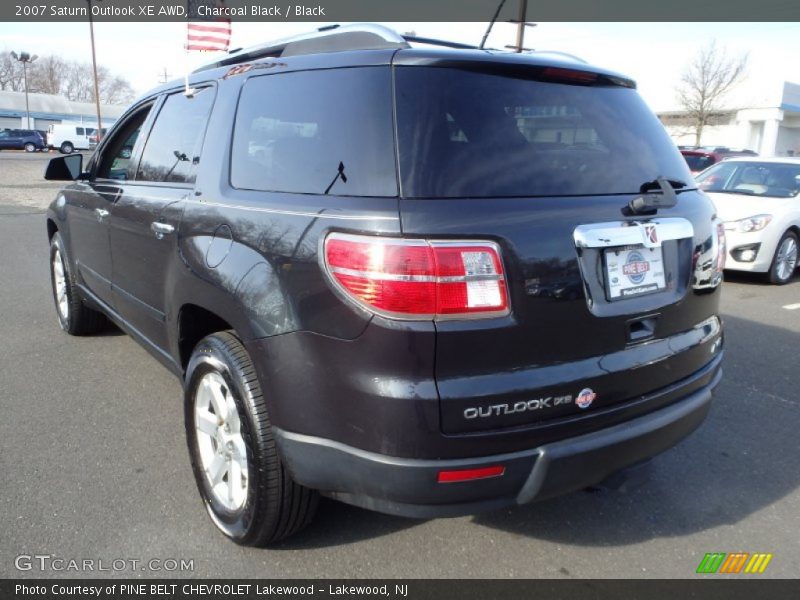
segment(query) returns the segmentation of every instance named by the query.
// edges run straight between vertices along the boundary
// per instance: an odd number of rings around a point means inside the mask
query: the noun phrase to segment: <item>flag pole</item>
[[[185,59],[184,80],[185,86],[185,90],[184,92],[185,96],[190,98],[194,96],[195,92],[194,88],[191,88],[189,84],[190,67],[189,52],[188,47],[185,47],[185,51],[184,55]]]

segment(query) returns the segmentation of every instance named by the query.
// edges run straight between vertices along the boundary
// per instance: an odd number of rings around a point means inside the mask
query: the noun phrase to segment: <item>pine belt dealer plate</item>
[[[661,247],[647,248],[642,245],[634,245],[608,249],[604,251],[606,278],[606,287],[609,301],[613,301],[661,291],[666,288],[663,258],[663,252]]]

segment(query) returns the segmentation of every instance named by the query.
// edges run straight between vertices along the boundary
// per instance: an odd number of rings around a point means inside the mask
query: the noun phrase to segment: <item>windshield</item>
[[[697,181],[701,189],[707,192],[741,194],[756,196],[774,197],[783,198],[796,197],[800,188],[800,164],[773,163],[738,161],[728,161],[718,164],[697,177]]]
[[[699,172],[711,166],[714,162],[714,158],[710,155],[694,154],[683,154],[685,160],[687,164],[692,172]]]
[[[641,185],[662,176],[670,180],[694,183],[686,164],[662,126],[634,90],[615,86],[590,86],[538,81],[452,68],[408,66],[396,68],[398,148],[404,197],[467,197],[558,196],[639,193]]]

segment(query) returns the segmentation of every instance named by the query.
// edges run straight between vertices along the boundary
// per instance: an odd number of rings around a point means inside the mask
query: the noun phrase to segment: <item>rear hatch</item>
[[[436,380],[440,395],[442,430],[453,434],[499,429],[582,415],[636,399],[693,374],[712,358],[702,344],[716,333],[718,294],[693,288],[695,263],[715,247],[712,203],[695,188],[687,164],[627,79],[583,69],[447,59],[416,60],[400,51],[395,60],[399,168],[402,188],[401,219],[404,237],[491,241],[500,246],[512,313],[498,318],[437,321]],[[648,189],[659,176],[671,180],[678,192],[676,206],[632,215],[627,205]]]

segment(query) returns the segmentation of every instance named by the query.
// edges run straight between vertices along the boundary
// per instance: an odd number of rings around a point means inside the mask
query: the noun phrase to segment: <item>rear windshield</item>
[[[697,177],[697,181],[701,189],[708,192],[725,193],[784,198],[795,197],[800,190],[800,164],[790,164],[738,161],[723,161]]]
[[[661,125],[634,90],[628,88],[573,85],[516,78],[452,68],[424,67],[398,67],[396,71],[399,162],[404,197],[427,197],[555,196],[638,193],[642,184],[661,176],[693,185],[687,165]]]

